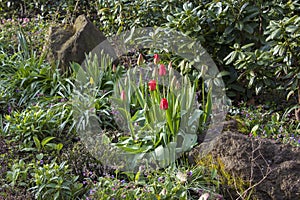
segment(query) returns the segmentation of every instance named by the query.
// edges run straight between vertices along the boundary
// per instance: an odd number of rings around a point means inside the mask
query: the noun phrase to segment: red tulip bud
[[[162,98],[160,104],[160,109],[163,110],[167,110],[168,108],[168,102],[166,98]]]
[[[126,95],[124,90],[122,90],[121,93],[121,100],[125,101],[124,100],[126,99]]]
[[[158,64],[160,60],[159,55],[158,54],[154,54],[154,64]]]
[[[166,69],[164,64],[160,64],[159,73],[160,76],[165,76],[166,74]]]
[[[150,82],[149,80],[148,86],[149,84],[149,89],[150,91],[154,91],[156,88],[156,81],[155,80],[151,80]]]

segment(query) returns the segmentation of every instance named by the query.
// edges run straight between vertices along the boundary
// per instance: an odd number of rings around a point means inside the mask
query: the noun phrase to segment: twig
[[[269,174],[273,172],[274,169],[271,169],[271,168],[269,164],[260,151],[261,143],[260,141],[259,144],[256,148],[254,148],[254,144],[252,140],[252,150],[250,158],[251,165],[250,180],[250,187],[246,189],[243,193],[238,192],[236,184],[234,181],[235,187],[239,196],[236,200],[242,199],[244,200],[250,191],[252,190],[259,185],[267,178]],[[263,178],[253,185],[252,184],[254,172],[254,168],[255,166],[259,167],[263,177],[261,177]],[[266,172],[264,173],[262,168],[261,167],[260,169],[259,164],[255,161],[260,158],[262,158],[267,166]],[[259,155],[255,157],[254,156],[257,151],[259,152]]]

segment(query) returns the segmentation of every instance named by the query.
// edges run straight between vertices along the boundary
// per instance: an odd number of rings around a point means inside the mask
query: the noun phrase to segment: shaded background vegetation
[[[183,1],[179,0],[157,1],[132,1],[124,0],[112,1],[108,0],[90,1],[75,0],[65,1],[56,1],[37,0],[33,1],[0,1],[1,8],[0,13],[6,19],[14,17],[19,18],[34,18],[39,15],[46,20],[60,20],[71,24],[78,15],[85,14],[108,36],[136,27],[146,27],[157,26],[168,27],[182,32],[201,41],[206,50],[212,55],[220,70],[226,70],[230,72],[229,76],[225,78],[228,90],[228,95],[240,99],[249,100],[255,95],[264,93],[276,89],[283,95],[295,96],[298,88],[299,42],[299,17],[300,7],[298,1],[271,0],[267,1],[234,0],[218,1]]]

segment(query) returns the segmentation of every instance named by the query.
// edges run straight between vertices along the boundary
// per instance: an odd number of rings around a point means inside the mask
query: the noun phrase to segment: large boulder
[[[258,138],[251,138],[243,134],[226,131],[217,137],[211,143],[213,146],[210,152],[214,160],[220,159],[229,173],[236,175],[246,181],[249,181],[254,188],[254,191],[251,199],[265,200],[269,199],[278,200],[289,200],[300,199],[300,148],[290,146],[278,143],[273,140]],[[200,149],[204,149],[200,145],[191,152],[192,157],[197,160],[203,158]]]
[[[86,16],[80,14],[75,21],[74,25],[61,25],[50,27],[48,39],[48,43],[46,48],[48,51],[48,55],[47,57],[50,62],[51,63],[55,64],[59,61],[59,66],[62,70],[62,73],[70,71],[70,62],[76,62],[80,64],[84,61],[85,55],[95,48],[99,44],[105,40],[106,40],[105,36],[100,32]]]

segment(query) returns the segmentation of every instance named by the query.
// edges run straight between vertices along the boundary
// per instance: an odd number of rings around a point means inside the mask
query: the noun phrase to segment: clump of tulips
[[[115,96],[113,99],[113,104],[120,114],[119,118],[123,119],[127,125],[120,127],[125,132],[115,145],[120,148],[128,152],[136,154],[149,152],[165,148],[172,148],[178,152],[180,147],[184,151],[189,149],[195,145],[197,140],[197,130],[203,113],[197,105],[195,95],[195,84],[192,84],[187,76],[182,76],[172,68],[172,62],[164,63],[160,58],[158,54],[154,54],[153,58],[153,62],[146,64],[142,54],[140,54],[137,61],[137,65],[134,69],[128,70],[124,77],[117,82],[114,87]],[[177,144],[177,140],[180,140],[180,145]]]

